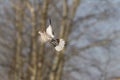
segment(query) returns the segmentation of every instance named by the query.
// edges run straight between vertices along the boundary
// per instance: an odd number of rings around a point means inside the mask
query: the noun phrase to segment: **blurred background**
[[[0,80],[120,80],[120,7],[120,0],[0,0]],[[67,43],[65,49],[61,52],[56,52],[53,47],[46,45],[40,43],[38,31],[43,30],[49,25],[48,21],[51,17],[53,30],[57,38],[64,38]]]

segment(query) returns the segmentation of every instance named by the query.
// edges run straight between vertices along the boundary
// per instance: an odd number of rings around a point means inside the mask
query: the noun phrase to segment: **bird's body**
[[[43,44],[44,43],[51,40],[51,36],[50,38],[49,35],[45,32],[41,32],[39,31],[40,36],[40,40]]]
[[[54,35],[52,31],[52,26],[50,24],[47,29],[45,30],[47,31],[39,31],[40,37],[40,42],[44,43],[48,42],[50,44],[54,46],[56,51],[60,51],[64,49],[65,41],[62,39],[55,39]]]

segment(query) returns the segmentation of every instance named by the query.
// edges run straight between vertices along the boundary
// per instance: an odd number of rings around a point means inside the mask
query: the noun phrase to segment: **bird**
[[[65,40],[63,39],[56,39],[54,33],[52,29],[51,20],[49,20],[49,24],[45,31],[40,31],[38,32],[40,35],[39,39],[41,43],[47,43],[51,45],[55,48],[55,50],[59,52],[63,50],[65,46]]]

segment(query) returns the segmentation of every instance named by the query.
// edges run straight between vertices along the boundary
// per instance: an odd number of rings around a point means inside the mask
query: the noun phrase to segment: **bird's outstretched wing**
[[[52,30],[52,26],[50,24],[46,30],[47,35],[51,37],[52,38],[54,38],[54,35]]]
[[[59,43],[55,48],[55,50],[59,52],[59,51],[63,50],[65,45],[65,42],[62,38],[61,40],[60,38]]]

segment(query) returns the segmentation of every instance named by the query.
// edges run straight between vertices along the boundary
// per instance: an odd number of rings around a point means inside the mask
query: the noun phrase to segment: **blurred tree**
[[[119,8],[116,4],[120,0],[0,0],[0,55],[0,79],[5,80],[81,80],[108,80],[115,79],[119,80],[120,69],[119,62],[120,61],[119,56],[119,52],[120,48],[119,43],[120,39],[119,14]],[[47,21],[50,17],[52,20],[52,26],[55,33],[56,38],[64,38],[68,44],[66,49],[61,52],[57,52],[51,47],[43,44],[39,42],[39,38],[38,31],[43,30],[48,26]],[[79,10],[77,9],[79,5]],[[68,36],[70,38],[68,41]],[[64,66],[64,71],[62,70]],[[113,77],[116,75],[118,77]],[[4,7],[1,6],[4,5]]]
[[[13,46],[11,50],[9,51],[13,51],[10,63],[10,68],[9,72],[10,77],[9,80],[11,79],[12,80],[60,80],[61,78],[62,70],[64,62],[64,51],[60,52],[60,53],[48,47],[38,41],[38,36],[39,38],[38,31],[41,30],[45,30],[45,28],[47,25],[46,21],[50,18],[52,18],[52,24],[55,23],[55,27],[54,25],[53,27],[56,32],[56,36],[57,36],[60,38],[64,38],[66,42],[73,24],[72,24],[76,10],[79,4],[79,1],[81,0],[76,0],[70,1],[73,3],[71,4],[67,4],[70,2],[67,0],[55,0],[51,1],[47,0],[20,0],[18,1],[14,0],[10,0],[8,6],[10,7],[5,7],[5,25],[5,29],[9,28],[15,33],[11,35],[14,36],[13,41],[12,39],[11,43]]]

